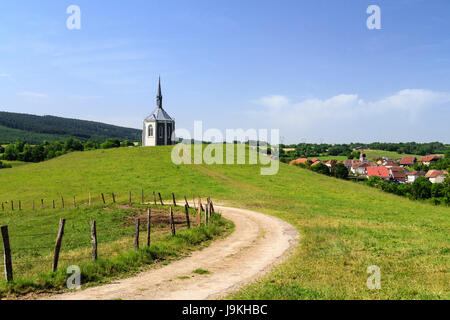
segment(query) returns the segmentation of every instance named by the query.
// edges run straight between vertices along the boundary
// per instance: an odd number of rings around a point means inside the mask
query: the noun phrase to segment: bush
[[[323,163],[319,163],[319,164],[312,166],[310,169],[315,172],[318,173],[326,175],[330,175],[330,171],[328,167],[324,164]]]
[[[424,177],[418,177],[414,182],[412,185],[412,194],[415,199],[429,199],[431,196],[432,183],[426,178]]]
[[[2,163],[2,161],[0,161],[0,169],[8,168],[12,168],[13,167],[9,164]]]
[[[343,163],[338,163],[332,168],[333,174],[336,178],[345,179],[347,179],[349,174],[348,170]]]
[[[120,147],[120,140],[118,139],[108,139],[105,143],[101,144],[101,148],[103,149],[118,148]]]

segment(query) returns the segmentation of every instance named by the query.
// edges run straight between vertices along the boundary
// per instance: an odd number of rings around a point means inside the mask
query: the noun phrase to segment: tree
[[[340,163],[337,163],[333,168],[333,175],[337,178],[343,179],[347,179],[349,173],[347,168],[344,164]]]
[[[314,172],[326,175],[330,175],[330,171],[328,167],[324,164],[322,163],[318,163],[320,164],[315,165],[309,168]]]
[[[432,185],[431,190],[431,197],[436,198],[440,198],[444,196],[444,187],[442,183],[436,183]]]
[[[412,185],[412,194],[415,199],[427,199],[431,197],[431,193],[432,183],[427,178],[423,177],[418,177],[414,182]]]
[[[120,147],[120,140],[118,139],[108,139],[106,142],[101,145],[102,150],[103,149],[118,148]]]
[[[3,157],[4,160],[14,161],[17,160],[18,156],[18,153],[17,153],[15,148],[13,144],[9,144],[5,149],[5,151]]]

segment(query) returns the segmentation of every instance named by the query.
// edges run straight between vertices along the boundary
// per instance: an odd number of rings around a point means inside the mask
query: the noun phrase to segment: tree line
[[[416,200],[428,200],[435,204],[443,204],[450,205],[450,177],[446,178],[443,183],[431,183],[428,178],[423,177],[419,177],[411,184],[403,184],[389,183],[381,178],[373,176],[363,182],[367,185],[377,188],[383,191]]]
[[[444,144],[439,142],[423,143],[410,142],[406,143],[387,143],[376,142],[368,144],[363,143],[335,144],[336,145],[321,143],[323,144],[303,143],[289,145],[281,144],[279,149],[296,149],[292,152],[280,152],[280,160],[283,162],[288,162],[296,158],[301,157],[335,156],[344,156],[350,159],[355,158],[355,153],[354,149],[358,148],[363,149],[379,150],[395,152],[402,154],[415,154],[419,155],[440,154],[444,153],[449,150],[450,146]]]
[[[112,138],[107,140],[103,143],[97,141],[91,140],[85,142],[72,138],[70,138],[65,141],[46,141],[41,144],[35,145],[31,145],[21,140],[19,140],[6,146],[7,147],[0,146],[0,152],[1,156],[0,159],[10,161],[35,162],[39,162],[51,159],[71,152],[80,151],[85,151],[99,149],[106,149],[124,147],[130,147],[134,146],[134,143],[128,140],[121,140]]]

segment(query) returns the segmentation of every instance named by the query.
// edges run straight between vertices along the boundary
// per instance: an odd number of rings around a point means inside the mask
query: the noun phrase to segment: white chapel
[[[143,127],[142,142],[142,146],[146,147],[149,146],[154,146],[173,145],[175,142],[175,135],[173,134],[175,130],[175,120],[169,116],[167,112],[163,109],[162,104],[163,97],[162,96],[161,85],[161,81],[159,78],[159,83],[158,94],[156,100],[157,106],[153,113],[144,120]]]

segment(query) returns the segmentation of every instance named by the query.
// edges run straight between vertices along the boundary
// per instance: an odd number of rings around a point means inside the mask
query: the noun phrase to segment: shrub
[[[423,177],[418,177],[414,182],[412,185],[412,194],[415,199],[427,199],[431,197],[431,192],[432,184],[427,178]]]

